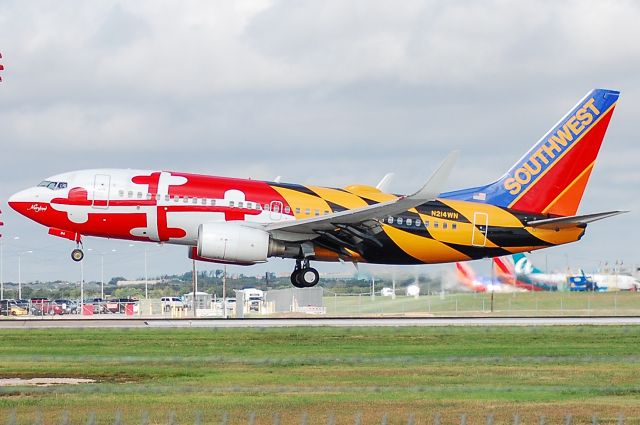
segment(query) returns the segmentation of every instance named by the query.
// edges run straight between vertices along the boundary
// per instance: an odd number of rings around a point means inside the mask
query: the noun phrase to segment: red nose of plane
[[[32,189],[28,189],[19,192],[11,196],[8,201],[9,206],[17,212],[26,216],[28,216],[30,211],[37,209],[38,205],[38,201],[40,200],[38,195],[33,193]]]

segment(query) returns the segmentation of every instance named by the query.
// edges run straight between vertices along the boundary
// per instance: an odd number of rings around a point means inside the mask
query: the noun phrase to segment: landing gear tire
[[[301,271],[302,270],[294,270],[291,275],[291,282],[294,287],[299,288],[304,288],[305,286],[303,284],[299,282],[299,278]]]
[[[77,262],[82,261],[83,257],[84,259],[84,254],[82,250],[78,248],[75,248],[71,253],[71,257],[73,261]]]
[[[310,267],[308,268],[301,269],[298,275],[298,282],[307,287],[312,287],[316,285],[319,281],[319,274],[317,270]]]

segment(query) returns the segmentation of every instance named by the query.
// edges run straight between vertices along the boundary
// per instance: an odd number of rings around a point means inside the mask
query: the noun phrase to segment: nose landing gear
[[[309,266],[309,259],[300,260],[296,260],[296,265],[291,275],[291,282],[295,287],[300,288],[312,287],[316,285],[319,281],[319,274],[317,270]]]
[[[82,261],[84,257],[84,253],[82,249],[81,250],[82,245],[80,241],[77,244],[77,248],[73,250],[72,249],[71,256],[72,260],[76,262],[78,262]]]

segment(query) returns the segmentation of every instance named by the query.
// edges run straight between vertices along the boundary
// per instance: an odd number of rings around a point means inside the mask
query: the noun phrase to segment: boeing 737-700
[[[319,273],[310,266],[310,261],[339,261],[387,264],[416,264],[454,262],[519,253],[577,241],[583,236],[588,223],[621,213],[617,211],[575,216],[619,95],[617,91],[597,89],[590,92],[497,181],[483,186],[442,193],[442,188],[455,162],[456,153],[450,154],[421,189],[410,195],[395,195],[371,186],[357,185],[338,188],[269,182],[166,171],[103,169],[68,172],[47,178],[38,185],[15,194],[9,200],[10,206],[21,214],[47,227],[50,234],[72,240],[77,244],[71,255],[75,261],[82,261],[81,238],[88,236],[185,245],[189,248],[189,257],[201,261],[246,265],[264,262],[271,256],[295,259],[291,282],[295,287],[309,287],[318,283]]]

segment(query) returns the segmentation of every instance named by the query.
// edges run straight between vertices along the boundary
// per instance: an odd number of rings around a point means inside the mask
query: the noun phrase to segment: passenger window
[[[253,204],[251,202],[247,202],[247,208],[249,209],[253,209]]]
[[[197,204],[198,202],[198,198],[192,198],[192,202],[193,204]]]
[[[285,206],[284,210],[285,214],[290,214],[291,212],[291,210],[289,206]]]
[[[406,220],[406,224],[407,226],[411,226],[413,222],[411,218],[407,218]]]
[[[295,209],[295,213],[298,214],[300,214],[301,211],[299,207],[296,207]]]
[[[435,222],[434,222],[433,226],[434,228],[438,228],[439,227],[439,223],[437,221]]]
[[[305,213],[306,215],[310,215],[310,208],[305,208]]]
[[[206,205],[207,203],[206,197],[205,199],[204,197],[201,201],[202,205]]]
[[[229,201],[229,207],[233,208],[235,206],[235,202],[233,201]]]
[[[398,217],[396,221],[396,222],[398,225],[402,225],[403,223],[403,219],[402,217]]]
[[[416,227],[420,227],[422,223],[421,219],[416,219],[415,224]]]
[[[270,211],[270,206],[269,204],[265,204],[264,207],[264,211]]]
[[[449,228],[448,227],[448,223],[447,222],[443,222],[442,228],[445,229]]]
[[[244,203],[241,201],[239,203],[238,201],[238,206],[239,208],[243,208]]]
[[[146,198],[147,200],[151,200],[153,196],[151,193],[147,193]]]
[[[179,202],[180,198],[180,196],[176,195],[173,197],[174,202]]]
[[[319,216],[320,215],[320,211],[317,209],[314,211],[315,215],[315,216]]]
[[[133,198],[133,192],[131,191],[128,192],[128,197],[131,198]]]
[[[166,194],[165,197],[165,201],[168,201],[166,202],[170,201],[171,198],[169,194]]]
[[[262,208],[261,204],[257,203],[256,204],[256,209],[258,210],[262,210]]]
[[[118,194],[120,197],[124,197],[124,192],[123,190],[119,190]]]
[[[215,199],[211,199],[210,201],[210,205],[213,206],[217,205],[216,204],[216,200]]]
[[[187,197],[186,195],[183,199],[184,204],[185,203],[188,203],[189,199],[188,195]]]
[[[456,230],[457,229],[457,225],[456,223],[452,223],[452,230]]]
[[[425,221],[424,224],[425,228],[428,228],[429,226],[429,221]]]
[[[393,224],[394,218],[390,216],[389,216],[387,220],[388,225],[389,224]]]

